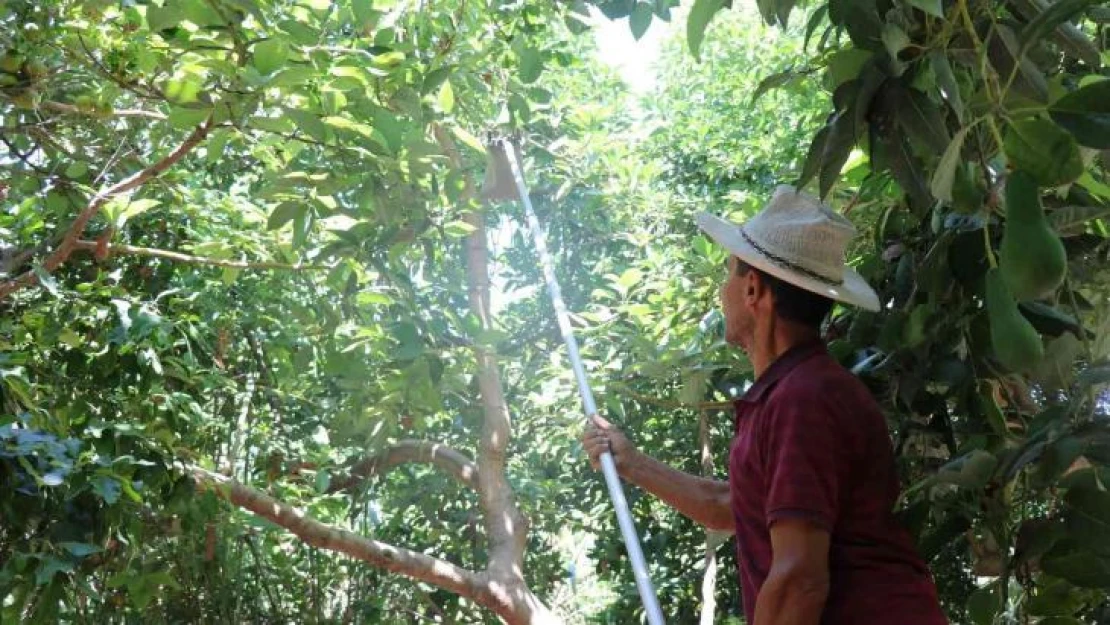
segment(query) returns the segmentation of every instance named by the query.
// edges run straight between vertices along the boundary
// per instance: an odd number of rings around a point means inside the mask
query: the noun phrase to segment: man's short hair
[[[737,258],[737,271],[741,276],[746,275],[748,271],[756,271],[772,292],[775,314],[783,319],[798,323],[819,331],[824,320],[832,309],[834,300],[786,282],[757,268],[751,266]]]

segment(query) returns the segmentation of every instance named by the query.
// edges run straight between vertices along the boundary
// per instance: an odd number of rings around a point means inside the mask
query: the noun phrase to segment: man
[[[881,308],[877,295],[856,272],[845,266],[845,249],[856,231],[848,220],[806,194],[781,185],[762,211],[740,226],[703,213],[697,216],[698,227],[729,251],[728,276],[720,291],[727,342],[745,350],[754,368],[755,382],[736,403],[727,483],[682,473],[639,452],[617,429],[596,415],[582,438],[595,469],[601,452],[610,450],[622,476],[708,528],[735,531],[740,580],[747,623],[756,625],[869,624],[936,625],[945,623],[931,578],[909,535],[892,515],[899,489],[885,418],[864,385],[827,354],[819,329],[835,301],[874,310]]]

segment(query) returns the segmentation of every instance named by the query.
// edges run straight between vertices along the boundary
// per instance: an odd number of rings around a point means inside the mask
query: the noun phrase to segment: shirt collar
[[[781,355],[771,364],[738,401],[750,403],[760,403],[773,386],[800,364],[813,356],[827,351],[824,342],[818,338],[795,345]]]

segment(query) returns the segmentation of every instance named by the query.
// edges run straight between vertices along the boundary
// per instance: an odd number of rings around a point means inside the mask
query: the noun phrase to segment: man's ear
[[[748,284],[748,297],[753,304],[759,302],[765,295],[770,303],[772,297],[773,297],[768,284],[761,273],[754,270],[750,272],[750,278]]]

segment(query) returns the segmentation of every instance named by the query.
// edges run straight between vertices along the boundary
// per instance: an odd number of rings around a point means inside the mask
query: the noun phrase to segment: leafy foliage
[[[725,404],[751,377],[745,359],[722,345],[714,301],[723,253],[695,234],[689,215],[704,207],[739,217],[756,209],[771,184],[796,179],[851,216],[862,232],[852,260],[887,303],[879,315],[838,309],[829,329],[833,350],[883,400],[907,485],[903,511],[930,563],[953,621],[1067,622],[1105,617],[1108,433],[1107,201],[1103,8],[1078,0],[828,2],[801,11],[791,0],[758,1],[763,27],[729,2],[697,1],[664,57],[659,90],[641,104],[631,100],[612,76],[589,61],[584,3],[363,2],[200,0],[125,3],[10,0],[0,6],[0,226],[5,316],[0,325],[0,480],[4,484],[0,588],[4,622],[209,621],[381,622],[419,617],[477,623],[493,618],[464,597],[313,548],[274,524],[229,507],[182,476],[185,463],[216,469],[337,527],[477,570],[492,556],[477,495],[431,465],[406,463],[340,493],[351,466],[406,439],[431,440],[477,458],[484,424],[474,346],[495,347],[514,430],[504,470],[530,526],[525,564],[530,589],[565,617],[628,622],[639,606],[604,491],[575,444],[578,408],[534,259],[511,205],[488,207],[496,321],[484,327],[469,308],[465,269],[484,130],[524,129],[530,181],[601,402],[647,452],[692,472],[723,474],[722,463],[698,462],[700,444],[721,459],[731,432]],[[998,351],[983,295],[988,268],[1021,263],[1002,251],[1015,214],[1004,192],[1015,168],[1034,180],[1048,237],[1066,250],[1066,279],[1032,300],[1008,302],[1044,345],[1040,362],[1010,363]],[[669,618],[688,622],[699,612],[705,535],[658,502],[629,493]],[[609,18],[624,18],[636,36],[678,12],[676,1],[595,2]],[[719,546],[718,609],[725,617],[741,614],[730,546]]]

